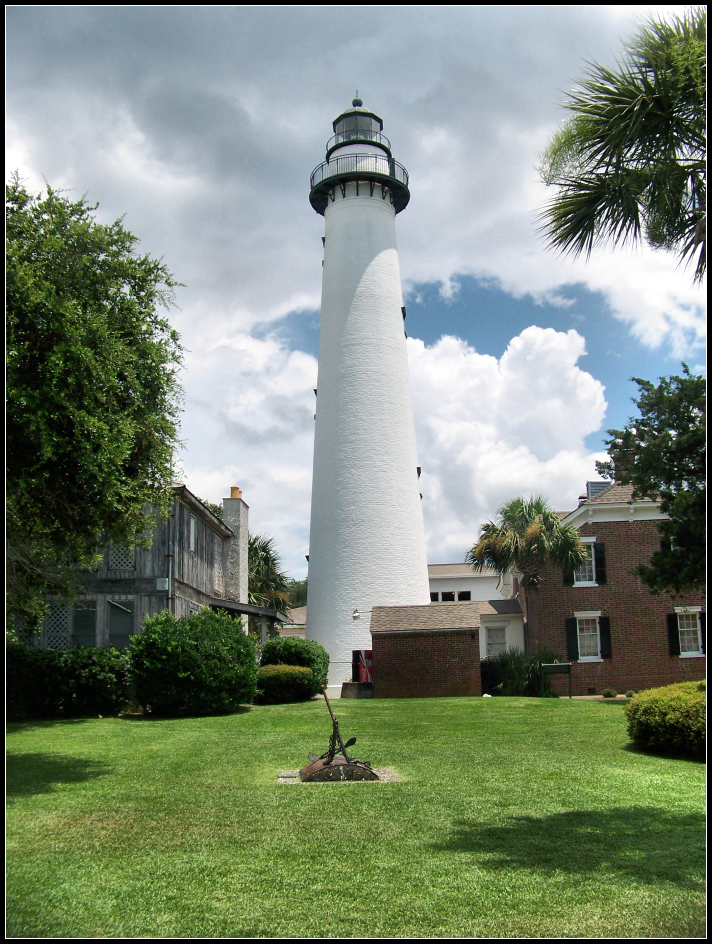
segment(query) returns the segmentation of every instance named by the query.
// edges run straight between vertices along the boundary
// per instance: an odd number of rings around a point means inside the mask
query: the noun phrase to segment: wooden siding
[[[174,562],[174,578],[210,596],[222,595],[224,586],[222,560],[222,549],[223,539],[212,530],[207,523],[197,516],[193,516],[191,510],[178,500],[174,504],[173,530]],[[195,551],[190,550],[190,525],[191,517],[195,517]]]

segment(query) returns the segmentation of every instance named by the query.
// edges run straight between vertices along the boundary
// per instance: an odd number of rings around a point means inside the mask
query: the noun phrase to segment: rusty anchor
[[[355,743],[358,738],[352,737],[344,744],[339,729],[339,725],[331,707],[325,687],[321,685],[321,691],[324,696],[332,721],[332,732],[330,738],[328,751],[319,756],[309,752],[308,756],[310,763],[299,771],[300,780],[306,782],[321,782],[351,780],[356,781],[376,781],[380,779],[368,763],[357,760],[347,753],[347,749]]]

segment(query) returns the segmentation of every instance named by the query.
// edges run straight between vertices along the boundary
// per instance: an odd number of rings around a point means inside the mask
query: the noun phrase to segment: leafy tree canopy
[[[565,570],[574,569],[584,563],[585,553],[576,528],[571,525],[562,525],[560,516],[543,496],[533,496],[529,499],[515,498],[505,503],[498,509],[495,522],[489,521],[481,527],[477,543],[468,551],[465,561],[472,564],[475,571],[481,571],[485,565],[501,572],[516,568],[523,576],[522,584],[525,588],[538,586],[541,569],[545,561],[550,561]]]
[[[641,578],[653,592],[669,590],[674,593],[701,587],[705,581],[706,547],[706,382],[704,377],[691,375],[687,365],[683,364],[683,376],[662,377],[657,386],[646,380],[633,378],[641,393],[634,401],[641,415],[631,419],[624,430],[608,430],[607,448],[611,461],[595,464],[600,475],[634,486],[632,499],[648,498],[660,501],[660,509],[670,517],[658,523],[662,538],[661,550],[653,554],[650,565],[640,567]]]
[[[696,7],[683,17],[673,17],[670,22],[651,20],[624,48],[623,57],[614,71],[592,63],[584,80],[564,105],[571,115],[540,157],[539,171],[544,182],[558,191],[541,214],[542,227],[551,247],[578,255],[589,255],[594,245],[609,241],[618,244],[645,238],[652,247],[674,251],[682,261],[696,258],[694,279],[700,281],[706,270],[706,8]]]
[[[308,581],[306,577],[305,579],[300,581],[292,579],[288,581],[288,589],[289,597],[288,604],[290,608],[304,607],[307,603],[307,589]]]
[[[71,593],[77,568],[91,566],[106,539],[128,546],[145,543],[147,503],[167,514],[170,497],[172,452],[177,442],[180,389],[177,375],[182,355],[178,336],[158,310],[171,304],[176,283],[164,264],[135,251],[137,240],[118,220],[110,225],[99,224],[84,199],[73,202],[48,185],[46,196],[29,194],[15,173],[6,188],[7,276],[7,535],[9,612],[35,619],[42,615],[42,592]]]

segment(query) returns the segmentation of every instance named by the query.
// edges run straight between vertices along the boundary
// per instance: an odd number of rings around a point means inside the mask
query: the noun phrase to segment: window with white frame
[[[702,652],[699,615],[696,611],[691,613],[678,613],[677,616],[680,650],[680,655],[683,656],[693,654],[697,655]]]
[[[189,534],[189,549],[192,553],[196,551],[196,517],[191,515],[190,519]]]
[[[595,538],[583,538],[582,543],[587,556],[585,561],[579,568],[574,571],[574,585],[596,585],[596,573],[594,553],[594,548]]]
[[[502,626],[487,626],[486,631],[487,658],[495,657],[506,650],[506,628]]]
[[[600,659],[601,655],[600,644],[599,619],[600,613],[592,613],[575,614],[577,633],[579,660],[594,659]]]

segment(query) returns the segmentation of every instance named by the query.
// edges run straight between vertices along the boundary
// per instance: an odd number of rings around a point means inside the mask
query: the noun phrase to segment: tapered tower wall
[[[313,477],[307,619],[307,636],[325,646],[331,657],[330,685],[350,679],[352,649],[371,648],[370,612],[373,605],[427,604],[430,599],[403,314],[394,207],[379,184],[351,181],[334,188],[325,211],[325,236]]]

